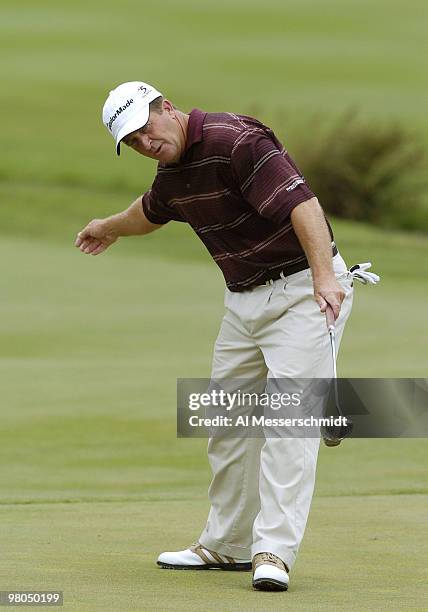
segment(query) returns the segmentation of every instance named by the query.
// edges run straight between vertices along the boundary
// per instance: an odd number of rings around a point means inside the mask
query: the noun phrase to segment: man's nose
[[[141,134],[140,137],[140,142],[145,151],[149,151],[151,147],[151,140],[148,135],[144,134]]]

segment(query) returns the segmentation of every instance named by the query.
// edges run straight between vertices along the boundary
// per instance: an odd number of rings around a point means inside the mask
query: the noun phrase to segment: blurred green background
[[[74,235],[89,219],[119,211],[150,186],[156,164],[125,150],[119,160],[99,114],[108,91],[121,82],[134,79],[150,81],[182,109],[229,110],[256,115],[280,134],[292,154],[311,134],[307,127],[315,116],[326,126],[352,107],[375,128],[386,120],[406,128],[426,145],[428,141],[427,94],[426,3],[419,1],[353,0],[318,3],[313,0],[219,1],[70,2],[1,0],[0,13],[2,148],[0,155],[1,311],[0,326],[1,426],[0,433],[0,589],[63,589],[67,610],[190,609],[276,609],[277,595],[252,593],[248,575],[162,573],[153,563],[159,551],[186,546],[198,536],[206,518],[209,476],[204,441],[175,439],[175,386],[177,377],[208,377],[212,347],[222,315],[223,279],[195,236],[185,227],[175,223],[148,237],[122,240],[101,258],[84,257],[73,247]],[[334,450],[321,448],[316,495],[307,533],[284,603],[297,610],[423,609],[423,572],[427,543],[421,535],[427,503],[426,448],[425,440],[354,440]],[[341,347],[340,374],[348,376],[426,377],[427,237],[331,219],[340,250],[349,264],[371,260],[383,281],[378,287],[356,287],[354,310]]]

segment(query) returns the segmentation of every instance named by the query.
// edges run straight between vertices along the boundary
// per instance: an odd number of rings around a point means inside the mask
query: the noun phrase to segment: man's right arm
[[[147,234],[163,226],[151,223],[147,218],[143,210],[141,195],[130,207],[119,213],[103,219],[94,219],[84,228],[78,233],[75,244],[83,253],[97,255],[103,252],[121,236],[142,235]]]

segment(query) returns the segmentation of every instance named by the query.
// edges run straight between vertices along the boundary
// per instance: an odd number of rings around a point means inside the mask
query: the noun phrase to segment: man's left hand
[[[331,280],[325,280],[317,282],[314,282],[314,295],[317,302],[320,307],[320,311],[324,313],[326,311],[327,305],[330,305],[333,311],[336,320],[339,316],[341,305],[345,297],[345,293],[343,289],[336,279],[332,278]]]

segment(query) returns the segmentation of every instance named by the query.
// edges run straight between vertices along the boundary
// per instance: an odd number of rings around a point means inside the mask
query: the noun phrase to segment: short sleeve
[[[261,129],[243,131],[236,140],[232,150],[231,161],[233,174],[243,198],[263,216],[278,224],[282,224],[289,221],[289,217],[293,209],[299,204],[315,196],[307,185],[305,179],[294,162],[278,141]]]
[[[144,194],[142,198],[142,205],[144,213],[149,221],[154,224],[165,224],[172,220],[181,222],[185,222],[179,211],[169,206],[162,202],[157,191],[154,183],[151,189]]]

